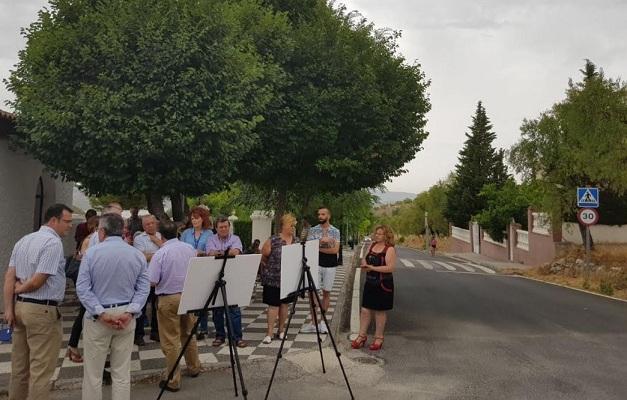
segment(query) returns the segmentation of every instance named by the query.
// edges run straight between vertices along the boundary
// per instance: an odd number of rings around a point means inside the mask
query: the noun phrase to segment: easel
[[[223,309],[225,313],[228,343],[235,396],[238,397],[238,390],[235,368],[236,366],[244,399],[247,399],[248,392],[245,385],[236,344],[232,338],[232,333],[233,329],[232,322],[228,308],[229,308],[226,291],[226,282],[224,279],[225,269],[227,260],[236,256],[229,255],[230,247],[225,250],[224,256],[217,256],[214,258],[223,260],[219,275],[207,300],[201,310],[196,310],[199,314],[206,313],[211,305],[215,305],[219,292],[223,301]],[[196,333],[201,318],[197,318],[190,335],[187,339],[177,358],[175,365],[169,373],[167,378],[161,386],[161,390],[156,400],[161,399],[167,384],[173,377],[178,366],[189,344]]]
[[[322,341],[319,330],[316,309],[316,304],[321,304],[321,301],[305,255],[305,250],[306,242],[303,238],[300,243],[302,247],[301,270],[298,288],[292,295],[296,295],[294,300],[291,305],[291,309],[290,314],[273,369],[270,381],[266,392],[265,399],[267,400],[271,389],[279,361],[282,357],[282,353],[284,346],[291,324],[292,319],[295,314],[298,297],[305,298],[305,292],[308,296],[312,312],[313,323],[316,329],[317,340],[321,361],[323,373],[326,373],[322,348]],[[341,359],[341,354],[338,350],[335,340],[329,328],[328,321],[326,317],[326,310],[320,308],[323,321],[324,321],[327,331],[343,374],[351,399],[355,399]]]

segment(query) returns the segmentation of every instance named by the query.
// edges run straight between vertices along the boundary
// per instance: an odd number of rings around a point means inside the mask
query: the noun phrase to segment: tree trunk
[[[174,221],[183,221],[185,215],[184,206],[184,197],[181,193],[178,193],[171,195],[172,213],[172,217]]]
[[[277,192],[277,196],[275,213],[274,220],[274,228],[275,234],[278,234],[280,230],[280,220],[286,210],[287,206],[287,191],[282,189]]]
[[[160,220],[170,220],[165,211],[163,204],[163,198],[161,194],[153,192],[148,192],[146,195],[147,204],[149,212]]]

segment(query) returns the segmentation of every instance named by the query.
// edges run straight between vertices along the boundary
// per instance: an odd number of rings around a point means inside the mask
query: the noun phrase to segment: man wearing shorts
[[[328,208],[320,207],[317,212],[319,224],[310,229],[308,235],[307,240],[319,240],[319,288],[322,289],[322,300],[321,309],[325,311],[329,308],[330,302],[330,294],[333,287],[338,261],[338,255],[340,247],[340,231],[330,223],[331,214]],[[313,323],[313,317],[312,323],[304,325],[300,332],[307,333],[313,333],[317,331]],[[318,331],[321,333],[327,333],[327,329],[321,316],[318,320]]]

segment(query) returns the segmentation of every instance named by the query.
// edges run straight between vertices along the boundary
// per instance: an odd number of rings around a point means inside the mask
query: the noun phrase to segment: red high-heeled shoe
[[[370,344],[369,349],[373,351],[377,351],[381,349],[383,345],[384,339],[383,337],[375,337],[375,339],[371,345]]]
[[[354,349],[358,349],[364,347],[366,343],[367,337],[368,336],[359,334],[356,339],[353,340],[351,344],[352,348]]]

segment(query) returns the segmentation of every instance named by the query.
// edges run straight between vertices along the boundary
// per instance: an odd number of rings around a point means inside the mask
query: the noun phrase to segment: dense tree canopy
[[[558,221],[563,217],[574,219],[573,213],[576,203],[576,187],[589,185],[601,187],[601,222],[621,224],[627,222],[624,208],[627,204],[627,198],[624,194],[627,189],[627,85],[619,80],[608,79],[592,62],[588,61],[582,71],[583,79],[579,82],[569,81],[566,97],[535,119],[524,121],[521,127],[521,140],[510,149],[510,162],[525,181],[536,182],[543,190],[543,207],[551,211]]]
[[[122,194],[155,192],[159,194],[183,193],[195,196],[221,187],[237,173],[239,163],[257,140],[256,128],[285,78],[280,65],[283,54],[291,49],[288,19],[254,1],[136,0],[86,1],[52,0],[49,10],[40,11],[38,20],[25,30],[28,46],[20,53],[18,66],[11,74],[8,85],[17,97],[13,103],[17,116],[19,135],[16,141],[52,171],[69,180],[78,181],[91,194]]]
[[[279,211],[286,204],[287,192],[298,193],[303,203],[308,203],[317,192],[343,193],[379,185],[389,178],[401,174],[403,165],[414,157],[427,135],[424,128],[426,122],[425,115],[430,108],[426,90],[429,83],[417,64],[409,65],[396,49],[397,33],[375,31],[372,25],[329,5],[324,1],[266,1],[280,11],[285,11],[293,23],[294,50],[282,65],[286,73],[286,85],[281,88],[280,97],[258,127],[260,142],[247,160],[242,179],[279,194]]]

